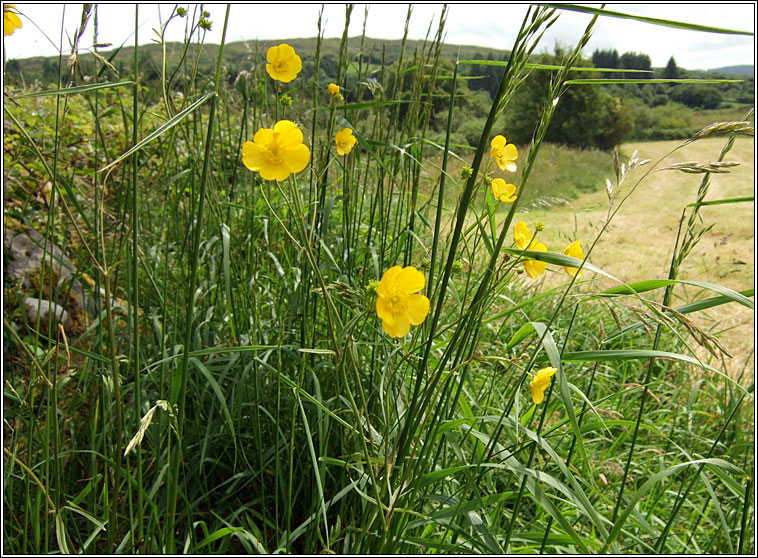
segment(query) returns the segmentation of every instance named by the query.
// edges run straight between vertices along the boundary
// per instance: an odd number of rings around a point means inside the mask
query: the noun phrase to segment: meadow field
[[[556,8],[531,6],[505,61],[455,58],[444,46],[445,11],[424,42],[394,44],[392,63],[365,54],[364,37],[343,37],[327,57],[320,18],[307,49],[281,41],[250,48],[244,67],[233,71],[222,44],[203,50],[203,28],[227,25],[230,12],[216,5],[212,16],[177,8],[159,27],[186,25],[184,45],[157,44],[147,65],[141,48],[60,58],[47,77],[4,82],[3,553],[526,554],[753,554],[755,550],[754,116],[748,105],[690,112],[659,133],[680,140],[614,141],[613,119],[633,118],[604,87],[613,79],[584,80],[595,71],[581,53],[603,13],[591,14],[572,47],[538,59],[541,35],[561,14]],[[606,106],[602,128],[585,129],[601,147],[554,141],[555,122],[571,122],[562,106]],[[508,127],[528,109],[521,87],[541,95],[527,140],[514,143]],[[497,78],[491,93],[469,88],[477,73]],[[96,31],[86,4],[77,37]],[[213,69],[201,66],[210,50]]]

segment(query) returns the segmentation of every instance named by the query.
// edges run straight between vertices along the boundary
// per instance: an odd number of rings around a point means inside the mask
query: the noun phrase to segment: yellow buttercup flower
[[[255,134],[252,142],[246,141],[242,148],[242,162],[250,171],[259,172],[262,179],[283,181],[292,173],[301,172],[309,162],[310,154],[308,147],[303,144],[303,135],[294,122],[287,120],[283,120],[276,123],[273,129],[262,128]]]
[[[350,128],[345,128],[336,134],[335,141],[337,147],[337,151],[339,155],[343,156],[350,153],[357,141]]]
[[[522,250],[526,248],[532,240],[532,235],[528,227],[525,222],[519,221],[514,227],[514,240],[518,248]]]
[[[557,372],[556,368],[547,367],[538,371],[531,381],[530,384],[530,389],[533,400],[535,404],[541,403],[544,399],[544,393],[551,382],[551,377]]]
[[[340,87],[334,83],[330,83],[327,88],[330,95],[335,96],[340,93]]]
[[[490,158],[495,158],[497,164],[501,170],[507,170],[511,172],[516,172],[517,168],[514,162],[518,157],[518,151],[514,144],[507,144],[505,136],[497,135],[491,142],[491,147]]]
[[[507,184],[502,178],[495,178],[492,182],[492,189],[494,197],[501,202],[510,203],[514,202],[517,198],[515,194],[516,190],[516,186],[512,184]]]
[[[580,241],[577,240],[566,248],[563,252],[563,254],[582,260],[584,259],[584,256]],[[578,268],[574,267],[564,267],[567,274],[572,277],[578,276],[582,275],[583,271]]]
[[[425,296],[417,293],[425,288],[425,276],[413,266],[404,267],[394,266],[385,272],[376,290],[378,297],[376,303],[377,316],[381,319],[383,329],[390,337],[397,338],[403,337],[409,333],[411,325],[419,325],[423,323],[430,309],[430,300]]]
[[[16,7],[12,4],[4,4],[3,9],[4,36],[12,35],[16,29],[22,28],[22,22],[18,15],[15,13]]]
[[[531,259],[524,261],[524,269],[531,279],[535,279],[544,273],[546,268],[546,262]],[[542,243],[538,243],[534,239],[529,246],[527,250],[540,251],[547,251],[546,245]]]
[[[295,79],[297,75],[302,69],[302,63],[301,59],[290,45],[284,43],[280,45],[271,47],[267,50],[267,59],[266,70],[273,79],[287,83]]]

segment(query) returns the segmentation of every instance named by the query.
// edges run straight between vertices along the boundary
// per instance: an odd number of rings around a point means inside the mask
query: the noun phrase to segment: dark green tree
[[[627,52],[622,54],[619,60],[619,67],[624,69],[645,70],[650,71],[652,67],[650,58],[647,54],[632,52]],[[653,76],[652,74],[648,74],[630,73],[632,72],[623,74],[626,79],[642,79]]]
[[[662,75],[664,79],[678,79],[680,74],[679,69],[677,66],[673,56],[669,60],[664,70]]]
[[[626,109],[619,99],[611,96],[604,88],[590,85],[573,85],[561,96],[551,123],[545,136],[546,141],[584,148],[610,149],[623,141],[631,126],[631,120]],[[518,144],[524,144],[530,141],[548,101],[547,94],[554,72],[542,70],[534,70],[511,101],[505,111],[507,138]],[[562,64],[562,56],[544,56],[541,62],[547,64]],[[569,79],[588,77],[596,77],[587,72],[578,71],[569,73]],[[590,66],[590,61],[577,61],[577,65]]]
[[[592,55],[592,63],[597,68],[619,68],[619,55],[616,49],[601,50],[597,48]],[[606,77],[612,77],[615,75],[609,71],[603,74]]]
[[[673,88],[669,98],[692,108],[711,109],[718,108],[721,101],[721,95],[718,89],[712,86],[701,84],[685,84]]]

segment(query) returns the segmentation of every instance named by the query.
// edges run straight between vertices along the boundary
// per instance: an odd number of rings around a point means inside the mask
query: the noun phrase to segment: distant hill
[[[231,42],[226,44],[224,52],[226,70],[234,74],[255,64],[265,64],[265,52],[270,46],[284,42],[291,45],[302,56],[305,67],[316,49],[316,38],[294,38],[290,39],[262,41],[258,40]],[[372,65],[391,64],[402,56],[407,60],[412,58],[423,49],[429,49],[432,41],[408,39],[403,50],[402,41],[365,38],[362,45],[360,37],[350,37],[348,45],[348,54],[352,60],[362,52],[366,61]],[[47,84],[57,81],[58,57],[41,57],[37,56],[24,59],[10,59],[6,65],[6,78],[15,84],[32,83],[35,79]],[[468,45],[442,44],[441,57],[449,59],[486,59],[503,60],[508,58],[508,51]],[[162,49],[159,44],[140,45],[140,66],[148,81],[157,77],[161,64]],[[321,45],[321,69],[329,74],[336,74],[336,65],[339,55],[341,38],[325,38]],[[126,46],[118,49],[97,52],[111,62],[120,75],[130,75],[133,47]],[[199,75],[206,75],[214,69],[219,45],[210,43],[203,46],[198,66]],[[169,66],[179,61],[184,49],[181,43],[172,42],[166,44]],[[94,67],[94,59],[89,52],[81,52],[79,60],[85,67],[85,73]],[[196,53],[198,46],[193,43],[186,54],[191,57]]]
[[[734,65],[736,66],[731,66],[708,70],[708,72],[713,73],[725,74],[730,75],[737,75],[754,76],[754,65]]]

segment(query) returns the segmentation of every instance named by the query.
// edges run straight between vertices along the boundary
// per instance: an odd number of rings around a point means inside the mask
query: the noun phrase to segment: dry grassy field
[[[592,252],[590,261],[625,282],[667,276],[682,210],[686,205],[695,201],[702,175],[671,171],[662,171],[649,174],[625,202]],[[703,225],[715,225],[702,238],[680,270],[680,279],[714,282],[736,290],[753,287],[755,274],[755,223],[754,202],[702,207]],[[546,225],[541,237],[551,251],[560,251],[574,239],[579,239],[585,247],[590,245],[606,220],[608,200],[605,190],[582,196],[566,205],[531,211],[524,219],[530,223],[541,221]],[[754,313],[736,305],[726,305],[698,315],[698,324],[717,334],[724,331],[725,347],[734,357],[726,362],[731,372],[738,375],[745,363],[752,369],[754,346]],[[724,160],[741,163],[728,173],[711,175],[711,186],[705,201],[748,196],[753,195],[755,187],[754,146],[752,139],[739,138]],[[678,141],[625,144],[620,147],[621,161],[625,162],[637,148],[642,159],[650,158],[652,162],[631,173],[624,183],[618,199],[626,195],[653,163],[679,145]],[[726,139],[710,138],[693,143],[672,153],[659,167],[690,161],[705,163],[717,160]],[[677,289],[680,298],[676,305],[711,296],[692,287]],[[565,275],[561,269],[544,275],[546,283],[564,281]]]

